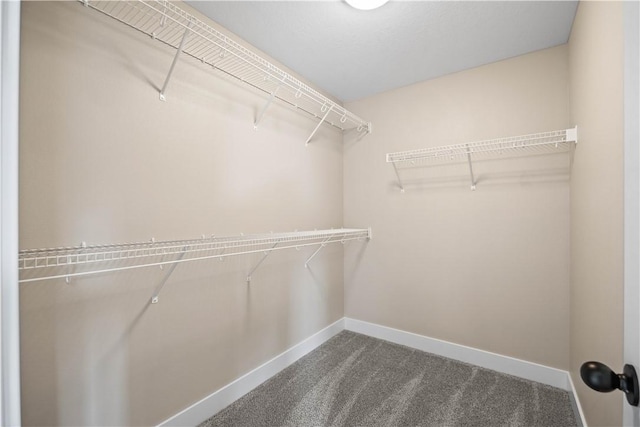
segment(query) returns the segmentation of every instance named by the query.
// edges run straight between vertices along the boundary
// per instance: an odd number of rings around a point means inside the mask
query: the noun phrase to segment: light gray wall
[[[588,389],[580,379],[579,370],[582,363],[592,360],[601,361],[618,372],[622,369],[623,333],[623,134],[623,91],[624,71],[622,2],[580,2],[569,43],[572,120],[579,124],[580,145],[576,151],[571,184],[571,372],[589,425],[622,425],[622,396],[618,393],[602,394]]]
[[[308,148],[303,143],[318,121],[274,102],[255,132],[252,121],[268,97],[189,59],[179,61],[163,103],[157,97],[175,51],[77,2],[24,2],[23,6],[20,118],[20,245],[21,249],[137,241],[196,238],[203,234],[227,235],[330,228],[342,226],[342,134],[324,125]],[[150,306],[148,301],[168,270],[153,268],[73,279],[69,285],[62,280],[21,285],[22,416],[24,425],[149,425],[161,422],[343,316],[343,257],[341,245],[329,245],[306,270],[303,262],[315,248],[273,253],[253,276],[252,286],[245,285],[245,276],[261,255],[189,263],[178,266],[161,293],[159,304]]]
[[[569,159],[567,155],[546,155],[484,161],[473,165],[478,180],[476,192],[470,191],[467,164],[416,168],[402,172],[407,193],[400,194],[392,165],[385,163],[385,153],[548,131],[572,127],[569,119],[567,46],[560,46],[395,90],[347,105],[350,109],[374,122],[374,132],[366,138],[366,144],[346,143],[344,158],[344,226],[363,224],[373,226],[374,238],[363,250],[347,249],[345,256],[345,306],[346,316],[563,369],[569,368]]]

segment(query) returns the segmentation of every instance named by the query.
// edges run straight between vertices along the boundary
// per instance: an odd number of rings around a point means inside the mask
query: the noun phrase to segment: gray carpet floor
[[[575,426],[576,422],[569,395],[566,391],[470,365],[344,330],[321,346],[238,400],[205,422],[199,427],[228,426],[368,426]]]

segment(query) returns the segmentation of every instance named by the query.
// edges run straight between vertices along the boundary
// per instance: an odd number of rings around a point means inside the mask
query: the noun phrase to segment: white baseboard
[[[577,416],[583,427],[588,427],[585,418],[570,372],[566,371],[474,348],[424,336],[359,320],[349,318],[345,318],[345,329],[354,332],[381,339],[434,354],[518,377],[552,386],[568,391]]]
[[[345,329],[345,319],[342,318],[320,331],[277,356],[203,399],[158,425],[162,427],[177,426],[195,426],[209,418],[262,383],[275,375],[334,336]]]
[[[572,380],[572,378],[569,372],[567,372],[567,381],[572,402],[572,404],[574,407],[574,411],[576,411],[580,421],[583,427],[587,427],[585,416],[580,403],[577,391]]]
[[[342,318],[262,365],[161,423],[159,427],[180,426],[195,426],[204,421],[322,344],[345,329],[351,331],[463,362],[563,389],[570,393],[583,426],[587,426],[575,388],[569,372],[554,368],[433,338],[350,318]]]
[[[486,351],[420,335],[367,322],[346,318],[344,327],[348,330],[413,348],[441,356],[471,364],[503,373],[538,382],[566,390],[571,391],[568,384],[568,372],[558,369]]]

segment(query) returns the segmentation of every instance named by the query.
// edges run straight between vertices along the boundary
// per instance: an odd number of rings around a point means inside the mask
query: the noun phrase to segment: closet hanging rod
[[[19,282],[24,283],[53,279],[66,278],[156,266],[161,266],[193,261],[287,249],[335,243],[344,243],[354,240],[370,240],[372,236],[371,229],[339,229],[218,237],[214,236],[188,240],[156,241],[120,244],[66,247],[56,248],[23,250],[19,252],[19,270],[22,276]],[[121,265],[122,261],[129,261],[128,265]],[[76,268],[87,268],[76,272]]]
[[[180,51],[255,88],[319,119],[343,131],[356,129],[362,136],[371,132],[371,123],[354,114],[272,63],[170,2],[162,0],[106,1],[79,0],[83,4],[100,12]],[[180,45],[185,39],[185,31],[189,31],[189,37],[180,50]],[[330,114],[325,116],[326,109],[330,109]],[[284,88],[276,94],[276,88]]]

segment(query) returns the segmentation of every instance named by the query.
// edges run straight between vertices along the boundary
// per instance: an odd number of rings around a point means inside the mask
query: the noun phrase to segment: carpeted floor
[[[466,364],[351,332],[344,331],[203,423],[200,427],[223,426],[367,426],[575,426],[576,422],[568,393],[559,389]]]

